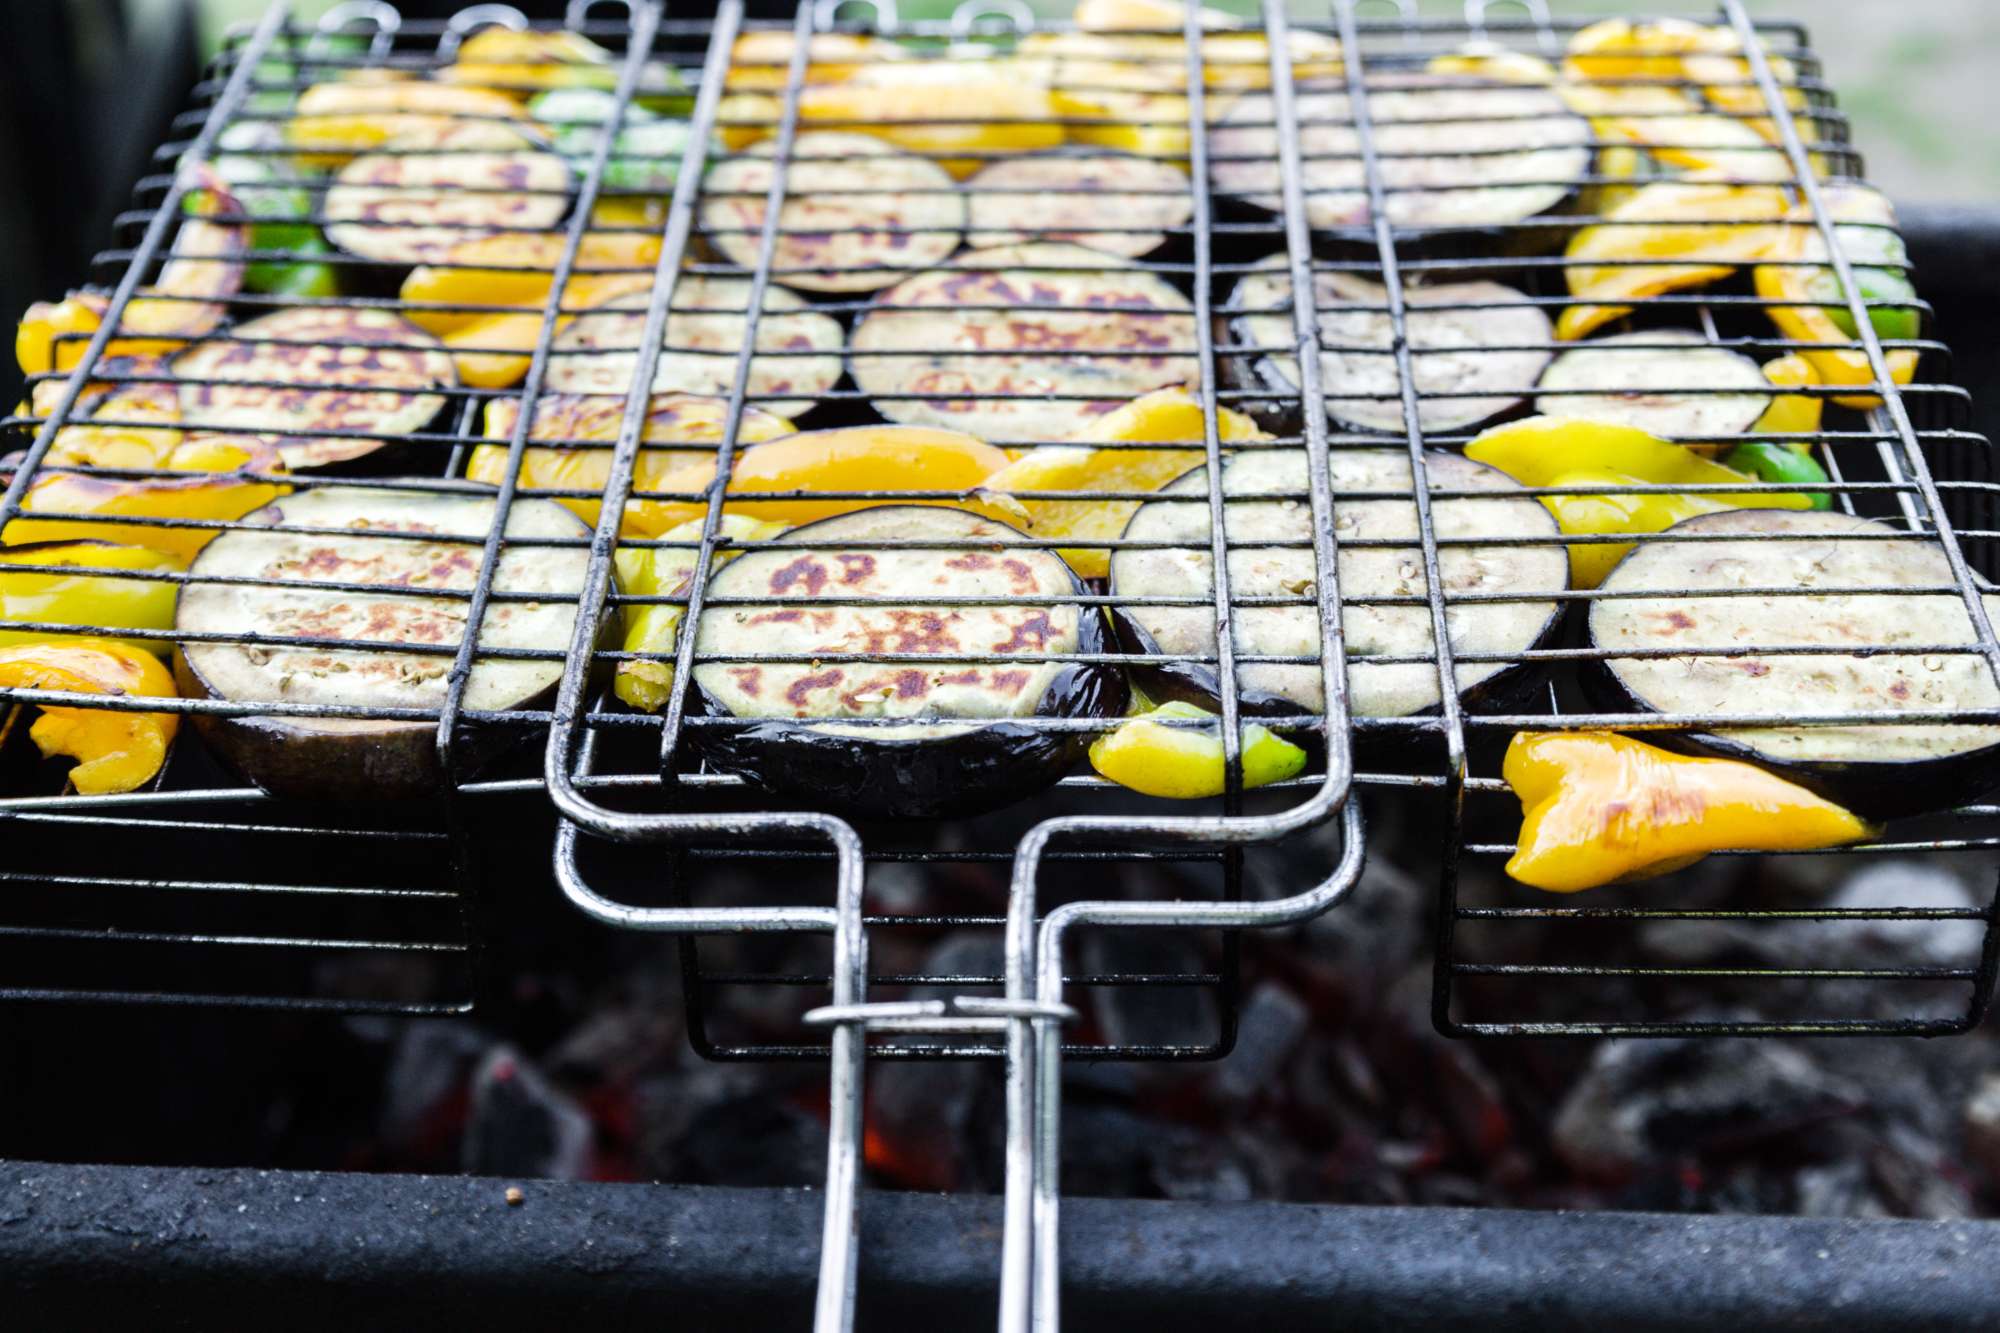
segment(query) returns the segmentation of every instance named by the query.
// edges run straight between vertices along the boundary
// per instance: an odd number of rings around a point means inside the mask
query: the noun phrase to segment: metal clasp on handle
[[[500,26],[516,32],[526,30],[529,24],[525,15],[511,5],[490,3],[473,5],[454,14],[439,37],[437,55],[441,61],[451,61],[465,38],[483,27]]]
[[[344,0],[321,16],[304,48],[307,58],[317,54],[326,39],[363,24],[375,29],[369,45],[369,59],[378,60],[389,53],[402,21],[399,11],[385,0]]]
[[[829,30],[837,25],[841,10],[854,5],[864,5],[874,12],[873,26],[879,30],[894,29],[900,24],[896,0],[813,0],[812,19],[815,30]]]
[[[1006,31],[1018,36],[1029,31],[1035,23],[1035,13],[1024,0],[966,0],[954,9],[949,22],[951,36],[955,39],[966,39],[980,32]],[[1003,27],[990,22],[997,19]]]

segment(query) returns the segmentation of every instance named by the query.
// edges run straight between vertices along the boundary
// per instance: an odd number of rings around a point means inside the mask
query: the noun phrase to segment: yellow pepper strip
[[[1510,50],[1491,41],[1473,41],[1452,52],[1433,57],[1427,64],[1426,71],[1433,74],[1462,76],[1532,85],[1553,85],[1559,77],[1555,66],[1540,57]]]
[[[1028,531],[1037,538],[1116,539],[1142,501],[1093,498],[1100,493],[1151,492],[1205,462],[1203,413],[1199,400],[1183,388],[1171,388],[1142,396],[1100,419],[1079,438],[1090,443],[1158,443],[1194,446],[1169,450],[1090,448],[1086,444],[1038,446],[985,481],[986,489],[1003,492],[1064,491],[1077,493],[1074,499],[1024,499],[1020,502],[1029,516]],[[1063,548],[1059,553],[1082,577],[1099,578],[1108,575],[1109,551],[1100,547]],[[1218,438],[1225,442],[1271,438],[1245,415],[1220,407],[1217,412]]]
[[[9,524],[0,539],[9,544],[54,541],[102,540],[147,548],[189,560],[219,533],[216,529],[165,527],[147,519],[235,520],[292,490],[267,476],[282,469],[269,445],[241,437],[206,436],[190,439],[167,463],[167,468],[197,473],[184,478],[115,479],[74,472],[51,472],[35,480],[23,498],[22,516]],[[44,514],[130,517],[141,521],[130,524],[96,522],[64,517],[31,517]]]
[[[1119,45],[1127,59],[1137,59],[1169,69],[1185,68],[1184,38],[1171,35],[1185,28],[1184,6],[1159,0],[1082,0],[1072,15],[1079,34],[1120,34]],[[1243,27],[1241,20],[1226,12],[1205,7],[1198,10],[1198,23],[1207,35],[1203,38],[1204,81],[1210,88],[1240,90],[1269,88],[1269,47],[1262,34],[1228,31]],[[1295,80],[1336,78],[1343,72],[1339,42],[1324,34],[1297,29],[1289,35]]]
[[[1088,756],[1097,774],[1142,794],[1172,799],[1194,799],[1222,795],[1225,789],[1225,757],[1219,717],[1192,704],[1176,700],[1130,719],[1092,743]],[[1293,777],[1305,768],[1307,752],[1255,722],[1242,724],[1240,752],[1243,788],[1254,788]]]
[[[0,620],[88,627],[97,635],[121,629],[165,630],[172,627],[179,584],[170,580],[121,578],[99,571],[134,570],[156,573],[182,570],[185,562],[152,550],[97,541],[71,541],[0,548]],[[0,629],[0,646],[57,640],[50,632]],[[170,640],[133,641],[130,645],[163,655],[173,647]],[[8,567],[41,565],[75,569],[76,573],[35,573]]]
[[[1528,487],[1748,484],[1756,479],[1634,427],[1579,418],[1535,416],[1491,428],[1467,444],[1465,457],[1495,467]],[[1540,497],[1566,535],[1580,536],[1659,532],[1690,516],[1734,507],[1811,508],[1809,496],[1791,493],[1682,494],[1658,492],[1554,495]],[[1633,546],[1620,543],[1570,544],[1573,587],[1595,588]]]
[[[464,119],[520,119],[524,114],[521,104],[507,94],[490,89],[419,80],[365,81],[346,80],[312,85],[299,96],[285,130],[287,144],[299,151],[298,164],[309,169],[337,169],[354,156],[374,150],[401,135],[446,129]]]
[[[525,103],[535,92],[553,88],[587,87],[611,90],[617,85],[617,70],[607,50],[572,30],[514,30],[497,26],[482,29],[466,38],[457,50],[453,63],[438,70],[435,77],[448,84],[485,86]]]
[[[1820,429],[1823,405],[1821,399],[1816,395],[1779,393],[1773,397],[1771,404],[1753,426],[1753,432],[1760,434],[1801,435],[1815,433]],[[1763,368],[1766,379],[1778,389],[1818,386],[1820,382],[1812,363],[1800,353],[1791,353],[1766,363]],[[1787,441],[1794,450],[1807,451],[1812,447],[1809,441]]]
[[[126,712],[83,708],[49,707],[30,729],[30,737],[45,756],[67,755],[79,761],[68,777],[77,792],[88,795],[133,791],[152,779],[163,765],[179,722],[174,714]],[[129,645],[106,639],[68,639],[0,647],[0,686],[126,696],[176,697],[172,675],[158,657]]]
[[[615,554],[618,587],[624,594],[640,596],[684,596],[697,566],[697,550],[691,548],[620,548]],[[678,629],[687,609],[681,604],[656,603],[626,607],[623,651],[667,655],[675,651]],[[665,661],[626,660],[618,662],[613,685],[615,695],[628,705],[650,713],[665,707],[672,691],[673,664]],[[718,535],[735,543],[769,540],[789,530],[789,526],[724,513],[718,527]],[[695,519],[662,533],[661,540],[695,542],[701,538],[703,520]],[[715,552],[710,569],[717,569],[741,552],[725,547]]]
[[[968,177],[987,165],[987,158],[950,156],[962,152],[986,154],[1028,152],[1056,146],[1064,139],[1059,112],[1048,89],[1002,60],[978,61],[927,60],[870,66],[843,83],[805,86],[798,98],[800,124],[874,135],[911,152],[928,156],[958,179]]]
[[[624,416],[624,397],[548,395],[538,401],[529,439],[535,441],[603,442],[607,447],[529,448],[524,451],[519,482],[524,490],[574,490],[602,492],[610,477],[612,450]],[[681,467],[712,459],[713,447],[722,440],[727,404],[721,399],[681,394],[654,394],[641,440],[649,444],[693,444],[710,446],[699,450],[643,449],[634,469],[634,490],[661,490],[660,480]],[[485,438],[501,442],[476,446],[467,464],[468,479],[496,485],[505,477],[508,449],[521,411],[517,400],[497,399],[488,403],[484,420]],[[749,443],[795,434],[797,428],[786,419],[755,408],[746,408],[739,423],[738,442]],[[652,501],[631,501],[626,508],[622,530],[626,536],[655,536],[682,520],[657,515]],[[594,527],[601,511],[601,501],[560,498],[556,500]]]
[[[913,426],[861,426],[801,433],[753,445],[734,456],[727,492],[770,497],[729,500],[728,511],[754,518],[797,525],[887,503],[959,508],[1017,526],[1026,526],[1026,511],[1012,497],[985,489],[988,478],[1008,465],[1006,453],[967,434],[944,429]],[[704,502],[654,500],[629,503],[621,530],[651,536],[704,513]],[[702,494],[716,479],[715,457],[682,453],[679,461],[646,488],[667,493]],[[855,498],[815,492],[888,492],[887,498]],[[904,492],[959,492],[949,499],[898,496]]]
[[[1514,736],[1503,763],[1503,775],[1523,804],[1524,822],[1506,873],[1518,881],[1550,892],[1567,893],[1668,873],[1721,850],[1796,851],[1843,845],[1874,837],[1879,831],[1846,810],[1749,763],[1679,755],[1609,732],[1519,733]]]
[[[452,247],[444,264],[414,267],[401,285],[400,301],[418,307],[428,304],[515,307],[541,311],[546,302],[566,238],[548,233],[506,233],[464,241]],[[635,291],[649,290],[660,251],[660,236],[593,232],[584,235],[561,307],[571,311]],[[441,337],[490,317],[478,310],[405,309],[408,320]],[[605,270],[646,270],[639,273]]]
[[[1876,380],[1865,350],[1844,330],[1815,294],[1816,280],[1828,257],[1809,206],[1802,204],[1788,214],[1788,224],[1778,229],[1773,245],[1753,272],[1755,292],[1769,303],[1764,311],[1785,338],[1828,346],[1801,351],[1824,386],[1875,386]],[[1829,210],[1835,223],[1895,226],[1896,218],[1886,199],[1874,190],[1829,191]],[[1913,381],[1920,357],[1915,349],[1884,349],[1893,382],[1903,386]],[[1882,399],[1874,393],[1834,395],[1838,405],[1865,411],[1882,406]]]
[[[72,423],[59,429],[44,460],[46,466],[91,466],[132,470],[165,468],[184,443],[178,394],[162,357],[118,357],[99,364],[98,371],[110,378],[87,384],[69,416]],[[52,414],[65,386],[63,381],[51,379],[36,383],[30,395],[33,414],[45,418]],[[160,376],[156,381],[137,378],[141,376]]]
[[[891,41],[865,35],[842,33],[819,33],[809,38],[808,61],[803,81],[806,85],[837,83],[850,79],[872,64],[909,58],[909,50]],[[740,35],[733,47],[725,87],[730,93],[784,89],[794,48],[794,36],[790,30],[766,30]]]
[[[1633,301],[1704,284],[1729,275],[1737,265],[1763,258],[1782,242],[1791,201],[1786,191],[1771,186],[1737,186],[1710,182],[1677,180],[1649,183],[1610,210],[1603,225],[1584,227],[1572,238],[1566,250],[1568,287],[1579,303],[1565,309],[1556,323],[1558,339],[1575,340],[1628,313]],[[1659,265],[1631,264],[1600,266],[1592,261],[1662,259],[1680,262]]]

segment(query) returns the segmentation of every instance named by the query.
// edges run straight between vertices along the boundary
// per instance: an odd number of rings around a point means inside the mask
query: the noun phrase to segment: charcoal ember
[[[1959,1220],[1976,1215],[1967,1185],[1943,1159],[1937,1145],[1905,1126],[1893,1125],[1885,1128],[1868,1160],[1871,1180],[1895,1216],[1935,1220]]]
[[[628,1084],[648,1069],[671,1063],[680,1054],[685,1038],[679,981],[673,969],[640,968],[625,976],[546,1051],[541,1060],[553,1076],[572,1088]]]
[[[1554,1149],[1576,1171],[1590,1177],[1615,1181],[1685,1158],[1738,1151],[1784,1136],[1815,1122],[1858,1112],[1866,1097],[1854,1082],[1828,1073],[1798,1046],[1784,1041],[1730,1042],[1660,1039],[1606,1042],[1598,1048],[1587,1071],[1571,1089],[1557,1112],[1552,1131]]]
[[[678,1068],[644,1077],[636,1090],[638,1129],[635,1170],[646,1178],[684,1183],[803,1186],[824,1183],[827,1144],[824,1073],[804,1066],[715,1063],[689,1058]]]
[[[1859,1158],[1846,1158],[1838,1161],[1801,1168],[1794,1176],[1792,1211],[1801,1216],[1815,1217],[1858,1218],[1886,1217],[1890,1212],[1875,1195],[1867,1162]]]
[[[590,1173],[593,1156],[593,1129],[588,1115],[515,1048],[501,1044],[488,1052],[472,1075],[471,1112],[464,1143],[463,1168],[469,1174],[554,1179],[585,1179]]]
[[[1156,1197],[1188,1201],[1235,1202],[1270,1194],[1269,1161],[1256,1145],[1222,1132],[1139,1113],[1129,1108],[1088,1102],[1065,1108],[1062,1119],[1062,1189],[1068,1195],[1094,1197]]]
[[[1211,1086],[1215,1095],[1227,1103],[1244,1103],[1273,1091],[1306,1035],[1310,1016],[1305,1004],[1277,984],[1266,982],[1256,985],[1240,1007],[1235,1048],[1215,1070]]]
[[[1968,1156],[1985,1174],[1990,1188],[2000,1189],[2000,1072],[1989,1072],[1982,1076],[1965,1100],[1962,1113],[1964,1140]]]
[[[457,1152],[469,1113],[469,1083],[475,1066],[492,1043],[491,1038],[469,1023],[451,1019],[408,1021],[386,1067],[377,1125],[377,1137],[392,1159],[413,1169],[443,1169]]]
[[[1214,1041],[1220,1027],[1214,986],[1111,980],[1117,978],[1188,976],[1210,973],[1213,967],[1187,931],[1164,929],[1090,930],[1079,941],[1075,953],[1083,973],[1107,979],[1107,983],[1086,988],[1096,1022],[1106,1041],[1120,1045],[1191,1044]]]

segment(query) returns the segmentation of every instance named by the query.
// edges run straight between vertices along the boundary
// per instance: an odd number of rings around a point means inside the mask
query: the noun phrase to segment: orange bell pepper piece
[[[45,756],[65,755],[79,760],[69,779],[78,792],[89,795],[133,791],[152,779],[163,765],[179,723],[175,714],[114,711],[101,708],[44,707],[29,736]],[[0,686],[122,696],[176,697],[172,673],[153,654],[114,640],[84,638],[0,647]]]

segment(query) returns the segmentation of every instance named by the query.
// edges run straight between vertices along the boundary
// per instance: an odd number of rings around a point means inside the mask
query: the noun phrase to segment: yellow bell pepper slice
[[[1171,799],[1195,799],[1222,795],[1225,789],[1225,755],[1219,717],[1194,705],[1175,700],[1129,720],[1091,743],[1089,756],[1093,769],[1102,777],[1142,794]],[[1308,753],[1255,721],[1241,726],[1240,756],[1243,788],[1250,789],[1289,779],[1304,770]]]
[[[920,426],[860,426],[797,434],[752,445],[734,457],[727,490],[730,495],[775,493],[763,498],[729,500],[728,511],[754,518],[796,525],[883,504],[938,505],[963,509],[1018,526],[1026,524],[1025,510],[1011,497],[984,489],[985,481],[1008,464],[1005,452],[961,432]],[[650,537],[704,513],[705,502],[653,500],[628,503],[622,531]],[[701,494],[716,480],[715,456],[682,454],[671,468],[649,480],[648,491]],[[886,491],[886,498],[854,498],[815,492]],[[953,499],[902,497],[898,492],[959,492]]]
[[[565,242],[564,236],[546,233],[506,233],[464,241],[452,247],[444,264],[417,266],[403,279],[400,302],[413,307],[402,312],[414,324],[442,337],[489,317],[478,310],[429,310],[424,304],[517,307],[538,311],[545,306]],[[617,296],[650,289],[660,250],[660,236],[631,233],[591,232],[583,236],[562,304],[564,310],[577,310]]]
[[[836,83],[850,79],[872,65],[909,58],[911,52],[896,43],[868,35],[844,33],[818,33],[809,38],[804,85]],[[724,82],[729,92],[780,91],[785,87],[795,45],[791,30],[765,30],[742,34],[731,49],[731,65]]]
[[[495,25],[475,32],[461,43],[451,64],[438,70],[435,77],[447,84],[485,86],[523,103],[539,91],[555,88],[584,87],[614,90],[619,75],[610,52],[573,30],[515,30]]]
[[[1064,140],[1060,116],[1049,89],[1001,60],[977,61],[931,60],[871,66],[843,83],[807,86],[799,94],[798,109],[801,125],[870,134],[933,160],[960,180],[983,168],[992,154],[1030,152],[1055,146]],[[958,157],[953,154],[970,152],[988,156]]]
[[[1105,493],[1154,491],[1205,461],[1203,412],[1200,401],[1183,387],[1143,395],[1097,421],[1079,438],[1087,444],[1038,446],[985,481],[986,489],[1003,492],[1074,491],[1074,499],[1021,499],[1032,537],[1107,540],[1117,538],[1143,501],[1092,498]],[[1217,408],[1218,438],[1223,442],[1269,439],[1250,417],[1224,408]],[[1062,548],[1059,553],[1084,578],[1100,578],[1108,575],[1109,553],[1105,547]],[[1157,443],[1195,446],[1168,450],[1087,447],[1099,443]]]
[[[1126,59],[1135,59],[1167,69],[1185,68],[1185,38],[1175,36],[1185,25],[1185,7],[1160,0],[1082,0],[1072,15],[1079,34],[1120,34],[1117,47]],[[1203,6],[1198,13],[1198,22],[1205,34],[1202,45],[1204,83],[1212,89],[1253,90],[1269,88],[1269,45],[1262,33],[1229,31],[1244,26],[1233,15]],[[1295,80],[1336,78],[1343,72],[1339,42],[1328,35],[1299,29],[1289,33]]]
[[[643,449],[634,467],[634,491],[661,490],[661,480],[679,469],[708,460],[712,468],[713,447],[722,440],[727,404],[720,399],[680,394],[655,394],[650,401],[642,442],[649,444],[695,444],[712,446],[701,450]],[[616,441],[625,411],[624,397],[552,395],[538,401],[530,441]],[[610,477],[611,448],[570,447],[524,449],[519,482],[524,490],[574,490],[602,492]],[[467,478],[497,486],[505,476],[509,445],[521,410],[517,400],[496,399],[488,403],[484,420],[485,438],[501,442],[476,446],[467,463]],[[751,443],[795,434],[797,428],[785,418],[754,408],[746,408],[739,422],[738,442]],[[653,501],[629,501],[621,529],[626,536],[654,536],[681,521],[659,515]],[[594,527],[601,512],[601,501],[562,497],[556,500]]]
[[[1751,429],[1759,434],[1802,435],[1816,433],[1820,427],[1823,409],[1822,400],[1816,395],[1780,393],[1774,396],[1771,403]],[[1815,387],[1820,383],[1817,372],[1806,357],[1798,353],[1791,353],[1766,363],[1762,369],[1766,378],[1777,389]],[[1803,451],[1810,448],[1810,442],[1792,441],[1790,446]]]
[[[619,590],[629,596],[684,596],[698,564],[695,548],[620,548],[614,555]],[[678,628],[685,617],[685,604],[653,603],[626,607],[623,651],[665,655],[675,652]],[[617,664],[613,686],[615,696],[628,705],[646,712],[658,712],[670,699],[674,671],[672,662],[624,659]],[[790,529],[786,524],[762,521],[735,514],[723,514],[718,525],[717,535],[737,543],[769,540]],[[695,519],[660,534],[663,541],[699,542],[705,520]],[[730,547],[716,550],[710,568],[717,569],[742,552]]]
[[[333,169],[404,134],[440,131],[466,119],[520,119],[525,115],[520,101],[492,89],[421,80],[365,81],[346,80],[316,84],[302,92],[285,127],[286,144],[298,151],[298,164],[309,169]]]
[[[0,620],[88,627],[95,636],[123,629],[168,630],[173,624],[179,583],[164,579],[121,578],[103,571],[121,570],[161,573],[183,570],[185,562],[152,550],[96,541],[72,541],[0,548]],[[0,646],[64,640],[48,631],[0,630]],[[171,640],[130,641],[132,646],[162,655],[172,650]],[[9,566],[54,566],[75,572],[36,573]]]
[[[1433,57],[1425,66],[1428,73],[1543,86],[1555,84],[1559,76],[1555,66],[1541,57],[1510,50],[1491,41],[1475,41],[1467,43],[1458,50]]]
[[[44,756],[69,756],[79,761],[68,777],[77,792],[88,795],[133,791],[152,779],[162,767],[179,722],[171,713],[142,713],[66,707],[45,707],[29,734]],[[176,697],[173,677],[160,659],[131,645],[107,639],[62,639],[0,646],[0,686],[126,696]]]
[[[1567,893],[1668,873],[1722,850],[1799,851],[1843,845],[1875,837],[1878,830],[1843,808],[1749,763],[1678,755],[1625,736],[1606,732],[1550,733],[1516,733],[1503,762],[1503,776],[1523,804],[1524,822],[1506,873],[1518,881],[1550,892]]]
[[[1536,416],[1490,428],[1466,445],[1465,457],[1495,467],[1528,487],[1751,484],[1756,479],[1634,427],[1579,418]],[[1539,496],[1567,536],[1592,536],[1659,532],[1686,518],[1724,508],[1811,508],[1809,495],[1759,492],[1703,494],[1647,492]],[[1595,588],[1633,546],[1624,543],[1574,543],[1569,546],[1573,587]]]
[[[1754,291],[1768,302],[1764,312],[1787,339],[1827,345],[1798,352],[1811,366],[1822,385],[1837,387],[1875,386],[1876,379],[1865,350],[1834,319],[1814,295],[1815,278],[1828,256],[1809,207],[1802,203],[1789,213],[1787,224],[1778,228],[1773,245],[1753,272]],[[1897,219],[1886,199],[1872,189],[1828,190],[1825,195],[1832,221],[1838,224],[1869,224],[1894,227]],[[1893,382],[1902,386],[1912,382],[1921,356],[1915,349],[1884,349]],[[1836,404],[1864,411],[1882,406],[1879,394],[1859,393],[1833,396]]]
[[[1578,303],[1564,309],[1557,322],[1558,339],[1576,340],[1629,312],[1633,301],[1705,284],[1730,275],[1738,265],[1765,257],[1784,239],[1783,221],[1792,207],[1788,192],[1769,186],[1740,186],[1700,181],[1658,181],[1642,187],[1607,213],[1604,225],[1584,227],[1573,236],[1566,250],[1566,281]],[[1594,261],[1664,259],[1675,263],[1603,265]]]
[[[268,474],[282,470],[270,446],[229,436],[192,438],[167,461],[167,468],[193,473],[185,478],[114,479],[91,474],[57,471],[37,478],[23,497],[21,516],[10,523],[0,538],[10,545],[20,543],[100,540],[143,547],[188,561],[220,533],[217,529],[166,527],[146,519],[234,520],[290,492],[290,486],[269,480]],[[94,515],[141,520],[130,524],[89,521],[66,515]]]

